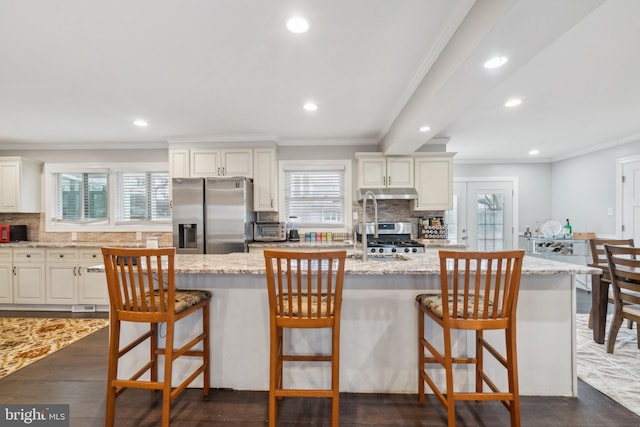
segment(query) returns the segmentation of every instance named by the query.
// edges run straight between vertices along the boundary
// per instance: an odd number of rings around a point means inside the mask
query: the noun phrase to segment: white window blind
[[[57,222],[86,223],[105,222],[108,218],[108,182],[107,172],[100,172],[58,173],[54,174],[56,195],[54,205],[53,220]]]
[[[299,218],[301,227],[344,227],[345,215],[345,168],[325,169],[308,169],[286,168],[284,172],[285,184],[285,217],[295,216]]]
[[[116,198],[118,206],[117,213],[117,223],[146,222],[171,222],[171,213],[169,205],[170,195],[169,176],[167,172],[149,171],[129,172],[121,171],[116,173]]]

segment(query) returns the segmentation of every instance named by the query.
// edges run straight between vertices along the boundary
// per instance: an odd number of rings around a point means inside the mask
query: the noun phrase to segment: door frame
[[[623,185],[622,179],[623,175],[624,166],[633,163],[640,162],[640,155],[635,155],[616,159],[616,207],[617,207],[615,215],[615,230],[614,237],[621,238],[625,235],[628,235],[628,231],[623,232],[622,228],[623,224],[624,210]],[[631,233],[632,237],[635,231],[635,229]]]
[[[517,249],[519,245],[518,239],[519,219],[519,200],[518,196],[519,192],[518,181],[518,176],[506,176],[502,177],[454,177],[454,184],[462,182],[464,183],[475,182],[510,182],[512,186],[512,230],[511,235],[512,245],[511,243],[512,249]]]

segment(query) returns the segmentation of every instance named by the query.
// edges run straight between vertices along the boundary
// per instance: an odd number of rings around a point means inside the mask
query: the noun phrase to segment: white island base
[[[426,290],[439,289],[439,276],[433,271],[429,274],[370,274],[346,271],[342,313],[340,369],[340,391],[348,392],[417,393],[417,313],[414,296]],[[264,274],[183,273],[178,275],[179,287],[208,289],[213,291],[210,325],[211,339],[211,387],[243,390],[268,390],[269,354],[268,301]],[[566,271],[556,274],[525,273],[524,268],[518,306],[517,335],[520,395],[577,396],[577,379],[575,365],[575,275]],[[285,384],[289,387],[329,387],[329,368],[301,363],[290,365],[285,370]],[[325,351],[330,344],[328,331],[313,330],[284,336],[287,344],[305,352]],[[182,320],[177,336],[184,336],[199,328],[200,318]],[[132,358],[146,361],[147,353],[139,352],[122,361],[120,367],[121,372],[134,372]],[[507,387],[502,367],[492,366],[489,370],[500,387]],[[457,384],[472,383],[471,368],[462,368],[456,379]],[[143,331],[140,325],[124,323],[123,336],[131,338],[134,330]],[[193,368],[177,362],[174,372],[174,378],[184,375]],[[460,338],[454,343],[458,347],[473,346],[473,341]],[[202,387],[202,380],[198,378],[191,387]],[[504,347],[503,334],[495,342]]]

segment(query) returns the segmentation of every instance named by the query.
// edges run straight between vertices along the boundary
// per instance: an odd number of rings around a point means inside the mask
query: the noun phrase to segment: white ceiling
[[[640,139],[640,57],[638,51],[640,44],[640,1],[634,0],[173,0],[0,0],[0,149],[166,147],[168,142],[273,140],[282,145],[378,144],[386,154],[407,154],[447,140],[447,151],[457,151],[456,159],[533,160],[527,153],[536,147],[539,161],[555,160],[616,143]],[[287,32],[284,22],[295,13],[306,16],[311,24],[308,33],[297,35]],[[509,63],[497,70],[485,70],[481,64],[496,54],[509,56]],[[503,102],[516,95],[525,101],[518,108],[506,109]],[[319,110],[311,114],[301,108],[308,99],[317,102]],[[137,118],[147,119],[150,127],[138,128],[131,124]],[[427,123],[433,130],[423,134],[416,130]]]

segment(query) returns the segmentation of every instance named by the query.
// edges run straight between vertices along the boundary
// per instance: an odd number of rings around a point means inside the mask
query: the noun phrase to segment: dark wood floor
[[[104,329],[47,357],[11,375],[0,380],[0,403],[45,404],[70,403],[71,427],[104,426],[106,361],[108,332]],[[556,397],[522,397],[522,426],[640,426],[640,418],[589,386],[579,380],[578,398]],[[174,401],[172,408],[172,426],[218,426],[241,427],[266,426],[267,410],[267,393],[225,390],[212,390],[210,401],[203,400],[201,390],[189,389]],[[446,426],[446,415],[432,395],[422,404],[417,402],[416,395],[396,394],[364,394],[342,393],[340,411],[340,426],[391,426],[395,427]],[[160,394],[137,390],[129,390],[118,399],[116,425],[142,427],[160,425]],[[280,401],[279,426],[294,427],[328,426],[330,412],[329,401],[322,399],[290,399]],[[458,426],[505,426],[510,423],[505,409],[500,403],[486,402],[481,404],[465,403],[458,404]],[[585,293],[578,298],[578,311],[583,312],[590,307],[589,296]],[[55,313],[28,313],[50,318]],[[9,316],[17,313],[0,312],[0,316]],[[73,314],[74,318],[88,315]],[[72,316],[69,312],[58,316]]]

